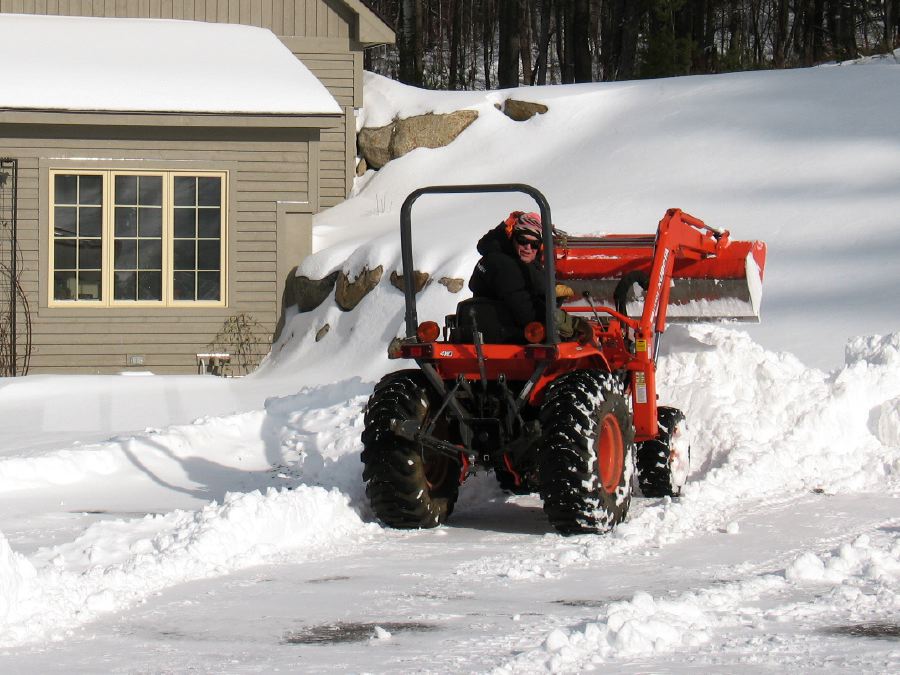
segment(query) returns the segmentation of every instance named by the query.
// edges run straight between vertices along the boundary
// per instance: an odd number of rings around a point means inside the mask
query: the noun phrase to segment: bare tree
[[[397,43],[399,55],[399,80],[407,84],[421,86],[423,82],[424,64],[424,32],[422,0],[404,0],[400,3],[399,30],[397,37]]]
[[[498,21],[499,25],[498,38],[498,88],[505,88],[517,87],[519,83],[519,51],[520,47],[519,32],[519,0],[498,0]]]

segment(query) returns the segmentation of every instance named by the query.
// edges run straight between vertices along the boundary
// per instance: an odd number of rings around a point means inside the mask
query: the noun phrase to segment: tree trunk
[[[416,86],[421,86],[423,82],[423,23],[422,0],[402,0],[400,5],[399,30],[397,38],[399,61],[399,78],[401,82]]]
[[[481,16],[482,20],[482,35],[483,63],[485,87],[486,90],[491,89],[491,70],[493,58],[493,43],[494,27],[493,18],[491,10],[491,0],[485,0],[482,6]]]
[[[498,43],[498,88],[510,88],[517,87],[519,83],[519,0],[499,0],[498,9],[499,34]]]
[[[774,2],[775,20],[775,25],[773,41],[773,64],[775,68],[784,68],[786,63],[787,49],[789,34],[788,28],[789,22],[789,11],[788,0],[777,0]]]
[[[532,46],[530,24],[531,12],[534,0],[522,0],[519,10],[519,38],[520,56],[522,67],[522,77],[526,82],[531,83],[532,61]]]
[[[461,24],[462,0],[449,0],[450,23],[449,40],[449,67],[448,88],[451,90],[461,89],[463,84],[463,76],[461,62],[465,62],[461,58],[461,42],[460,38]]]
[[[550,42],[551,36],[550,27],[552,7],[551,0],[541,0],[540,25],[539,50],[538,57],[537,78],[536,83],[544,86],[547,82],[547,74]]]
[[[575,0],[573,10],[572,31],[570,39],[572,44],[573,60],[573,82],[592,82],[592,66],[590,46],[590,0]]]
[[[898,0],[884,0],[884,19],[883,42],[884,48],[887,52],[893,50],[895,45],[895,37],[898,21]]]

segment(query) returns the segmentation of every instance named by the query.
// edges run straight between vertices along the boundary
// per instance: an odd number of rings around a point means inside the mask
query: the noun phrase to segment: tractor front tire
[[[427,422],[429,413],[434,407],[429,393],[431,388],[420,371],[410,370],[387,375],[377,385],[366,406],[362,439],[364,448],[361,457],[364,467],[363,478],[366,483],[366,495],[375,514],[386,526],[402,529],[432,528],[442,524],[451,514],[458,495],[460,468],[452,459],[424,448],[419,444],[395,434],[391,427],[395,421],[415,420],[421,425]]]
[[[631,411],[620,380],[611,374],[584,369],[563,375],[548,386],[541,412],[542,438],[540,446],[541,495],[545,513],[556,530],[563,534],[602,533],[610,530],[625,518],[631,501],[634,466],[634,431]]]
[[[679,496],[690,470],[690,437],[685,417],[682,411],[672,407],[660,406],[658,410],[658,422],[659,430],[657,439],[646,441],[638,445],[636,458],[638,482],[642,494],[647,497]]]

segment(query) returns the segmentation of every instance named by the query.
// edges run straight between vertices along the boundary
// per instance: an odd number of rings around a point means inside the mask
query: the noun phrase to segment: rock
[[[396,119],[390,124],[382,127],[361,129],[357,136],[357,143],[360,156],[365,159],[367,168],[379,169],[392,159],[396,159],[419,147],[434,148],[445,147],[478,117],[477,111],[464,110],[440,115],[431,113],[402,119]]]
[[[315,337],[315,341],[318,342],[328,333],[330,329],[330,324],[326,323],[317,331]]]
[[[525,121],[537,114],[543,114],[548,111],[548,107],[542,104],[533,102],[521,101],[513,99],[508,99],[504,102],[503,109],[504,114],[515,121]]]
[[[461,291],[465,283],[463,279],[457,278],[442,277],[439,281],[439,283],[447,288],[449,292],[453,293],[457,293]]]
[[[437,148],[446,146],[452,141],[477,118],[478,112],[469,110],[463,110],[443,115],[427,114],[413,117],[398,121],[391,139],[390,146],[391,159],[396,159],[415,149],[422,147],[429,148]]]
[[[391,159],[390,152],[390,143],[393,130],[393,124],[376,128],[362,128],[357,135],[357,142],[360,156],[366,161],[369,168],[378,169],[385,165]]]
[[[365,267],[355,280],[351,282],[345,273],[341,272],[338,276],[335,291],[335,299],[338,306],[345,311],[351,311],[380,281],[383,274],[383,266],[380,265],[372,271]]]
[[[365,158],[363,156],[358,163],[356,169],[356,176],[359,177],[364,175],[368,169],[368,166]]]
[[[430,274],[415,270],[414,273],[414,279],[415,293],[417,294],[421,292],[430,279]],[[393,270],[390,276],[390,283],[396,288],[402,292],[404,291],[404,277]]]
[[[330,294],[339,276],[339,271],[335,271],[320,280],[314,280],[304,276],[300,276],[292,278],[292,293],[290,297],[292,301],[286,301],[290,304],[296,304],[300,313],[311,311],[319,306]]]

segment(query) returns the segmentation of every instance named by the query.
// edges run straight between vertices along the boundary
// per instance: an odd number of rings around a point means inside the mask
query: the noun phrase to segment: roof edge
[[[358,15],[358,42],[364,46],[369,47],[384,44],[396,44],[395,32],[385,18],[371,8],[362,0],[340,0]]]

